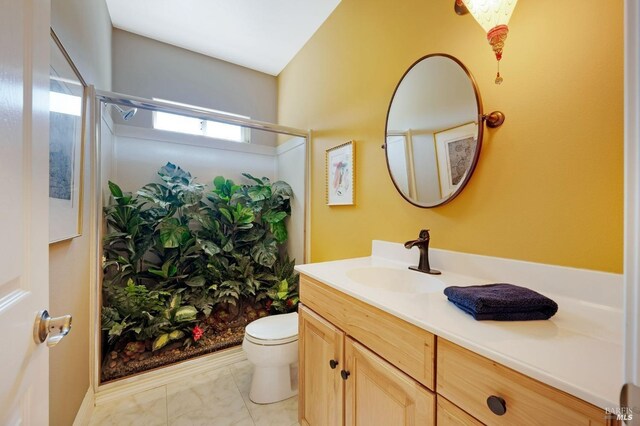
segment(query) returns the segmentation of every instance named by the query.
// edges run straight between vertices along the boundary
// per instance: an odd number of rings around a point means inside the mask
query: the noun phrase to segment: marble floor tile
[[[120,426],[139,425],[143,424],[146,426],[166,426],[168,421],[167,416],[167,408],[166,389],[164,385],[135,395],[131,397],[111,402],[97,407],[91,416],[90,426]]]
[[[167,397],[168,419],[169,425],[207,425],[216,426],[237,425],[246,426],[253,425],[252,419],[239,391],[229,368],[223,368],[173,383],[167,385]]]
[[[298,398],[294,397],[274,404],[263,405],[252,403],[248,397],[253,367],[247,360],[233,365],[194,376],[129,397],[102,405],[95,409],[90,424],[92,426],[126,426],[131,425],[162,426],[298,426],[297,417]]]
[[[298,397],[296,396],[280,402],[271,404],[255,404],[249,398],[249,392],[253,367],[248,361],[244,361],[231,366],[232,373],[238,388],[256,426],[272,426],[297,425],[298,405]]]

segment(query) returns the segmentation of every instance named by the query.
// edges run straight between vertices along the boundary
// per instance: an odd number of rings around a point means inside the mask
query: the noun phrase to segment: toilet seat
[[[276,315],[264,317],[252,322],[245,327],[245,339],[250,342],[258,345],[269,346],[280,345],[298,341],[298,315],[296,311],[293,313]]]

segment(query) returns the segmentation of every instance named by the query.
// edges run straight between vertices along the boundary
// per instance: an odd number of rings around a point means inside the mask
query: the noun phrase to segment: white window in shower
[[[163,112],[153,111],[153,125],[155,129],[202,136],[229,141],[243,143],[250,143],[250,129],[241,126],[184,116]],[[231,117],[250,118],[240,115],[176,102],[155,98],[153,99],[181,106],[197,108]]]

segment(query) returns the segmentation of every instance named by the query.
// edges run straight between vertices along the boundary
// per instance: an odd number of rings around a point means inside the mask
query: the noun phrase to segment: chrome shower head
[[[112,104],[112,105],[121,115],[123,120],[127,121],[133,118],[137,112],[137,108],[124,109],[118,105],[116,104]]]

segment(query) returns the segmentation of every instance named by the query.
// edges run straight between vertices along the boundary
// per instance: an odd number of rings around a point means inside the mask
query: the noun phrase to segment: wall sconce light
[[[454,10],[460,15],[470,12],[475,19],[483,28],[487,33],[488,40],[494,51],[498,65],[498,70],[495,83],[500,85],[504,79],[500,76],[499,66],[502,55],[504,44],[508,34],[508,23],[518,0],[455,0]]]

